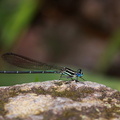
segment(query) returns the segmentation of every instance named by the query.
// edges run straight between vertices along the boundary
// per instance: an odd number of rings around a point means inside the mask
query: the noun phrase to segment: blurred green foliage
[[[114,32],[114,33],[111,37],[107,47],[106,48],[106,49],[98,62],[97,67],[96,65],[97,70],[103,73],[107,71],[108,70],[110,65],[111,65],[113,59],[117,52],[118,54],[120,47],[120,29],[118,29],[118,30]]]
[[[35,12],[38,7],[38,0],[22,0],[18,1],[14,0],[2,0],[0,3],[0,23],[1,29],[0,27],[1,31],[1,41],[5,49],[7,48],[7,49],[11,48],[11,47],[14,43],[16,38],[17,38],[20,33],[25,31],[29,25],[33,17]]]
[[[96,74],[92,72],[93,73],[89,72],[85,72],[85,74],[84,78],[89,81],[95,82],[106,85],[108,87],[112,87],[110,88],[116,89],[120,91],[120,82],[119,78],[111,77],[106,76],[102,74]]]

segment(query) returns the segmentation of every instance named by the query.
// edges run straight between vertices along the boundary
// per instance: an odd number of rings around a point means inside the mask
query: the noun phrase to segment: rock
[[[32,83],[28,83],[24,84],[5,87],[0,87],[0,120],[120,120],[120,92],[116,90],[114,90],[104,85],[88,81],[84,82],[67,81],[55,80],[53,81],[40,82]]]

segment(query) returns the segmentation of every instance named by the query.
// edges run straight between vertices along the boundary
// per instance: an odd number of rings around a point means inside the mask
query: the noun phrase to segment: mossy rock
[[[120,92],[116,90],[114,90],[104,85],[92,82],[86,81],[86,82],[64,81],[59,80],[55,80],[53,81],[40,82],[32,83],[28,83],[24,84],[5,87],[0,87],[0,120],[96,120],[94,119],[101,120],[120,120]]]

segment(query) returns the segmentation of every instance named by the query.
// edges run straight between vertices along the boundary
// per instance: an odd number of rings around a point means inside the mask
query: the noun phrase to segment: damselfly
[[[79,76],[81,79],[85,80],[82,78],[83,74],[81,69],[79,69],[76,71],[73,70],[67,67],[62,67],[48,64],[41,62],[39,62],[35,60],[19,55],[14,53],[6,53],[2,55],[2,58],[7,62],[13,65],[23,68],[30,69],[34,69],[34,71],[0,71],[0,73],[9,74],[24,74],[31,73],[29,74],[36,73],[57,73],[61,74],[60,76],[60,80],[63,76],[63,75],[67,77],[67,78],[71,78],[73,81],[75,77],[76,79],[74,80],[78,80]],[[55,71],[50,71],[53,70]]]

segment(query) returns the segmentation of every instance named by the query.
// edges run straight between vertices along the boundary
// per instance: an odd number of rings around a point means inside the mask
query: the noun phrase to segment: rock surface
[[[120,120],[120,92],[116,90],[114,90],[104,85],[92,82],[86,81],[86,82],[64,81],[59,80],[56,80],[52,81],[40,82],[32,83],[28,83],[24,84],[5,87],[0,87],[0,120]]]

